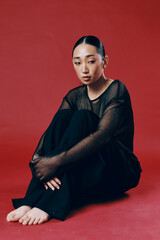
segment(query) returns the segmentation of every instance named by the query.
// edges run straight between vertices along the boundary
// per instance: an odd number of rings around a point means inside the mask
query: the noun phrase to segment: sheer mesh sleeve
[[[47,130],[46,130],[40,139],[36,149],[32,157],[32,161],[33,160],[37,158],[39,158],[39,156],[43,156],[43,145],[46,133]],[[60,107],[59,107],[58,111],[60,110],[67,109],[71,109],[71,107],[69,103],[65,97],[64,97]]]
[[[43,144],[46,132],[46,130],[40,139],[36,149],[32,157],[32,160],[39,158],[39,156],[42,156],[43,152]]]
[[[60,110],[67,109],[71,109],[70,103],[69,103],[65,97],[64,97],[61,105],[59,109]]]
[[[67,164],[79,161],[86,158],[87,157],[101,149],[106,144],[115,136],[118,130],[118,129],[122,127],[124,115],[125,105],[125,100],[123,99],[116,99],[118,100],[113,100],[108,106],[104,112],[103,116],[100,121],[98,125],[98,127],[96,131],[84,139],[70,149],[64,152],[64,154],[61,160],[62,166],[66,165]]]

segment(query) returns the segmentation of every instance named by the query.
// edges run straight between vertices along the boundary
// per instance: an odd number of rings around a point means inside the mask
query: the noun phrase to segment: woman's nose
[[[88,69],[86,64],[84,64],[86,63],[82,64],[82,73],[88,73]]]

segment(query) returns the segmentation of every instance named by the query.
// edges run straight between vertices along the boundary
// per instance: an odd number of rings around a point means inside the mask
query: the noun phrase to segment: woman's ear
[[[104,58],[103,62],[104,60],[103,67],[104,68],[106,68],[108,64],[109,60],[109,58],[106,54]]]

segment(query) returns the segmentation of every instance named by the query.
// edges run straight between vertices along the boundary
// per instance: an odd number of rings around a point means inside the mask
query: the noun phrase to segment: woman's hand
[[[60,189],[61,181],[56,177],[54,177],[54,178],[45,183],[44,182],[44,187],[45,187],[47,191],[48,187],[52,190],[54,191],[56,189],[54,188],[59,189]]]
[[[30,165],[33,177],[35,177],[41,182],[47,182],[48,180],[53,178],[57,172],[59,167],[59,161],[58,154],[57,156],[51,157],[41,157],[30,162]]]

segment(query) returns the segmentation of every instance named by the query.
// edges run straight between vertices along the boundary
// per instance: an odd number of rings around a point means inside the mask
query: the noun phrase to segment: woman
[[[133,139],[134,129],[133,116],[129,93],[123,83],[119,80],[113,80],[105,77],[104,72],[108,62],[102,42],[97,38],[93,36],[84,36],[77,41],[73,49],[72,55],[73,65],[76,73],[83,85],[73,89],[64,97],[61,105],[48,128],[42,136],[30,164],[29,163],[33,176],[24,199],[13,199],[13,204],[16,209],[7,215],[7,221],[18,221],[24,225],[30,225],[43,223],[50,218],[54,218],[64,220],[68,213],[73,203],[78,201],[82,198],[87,197],[93,198],[95,195],[108,194],[117,194],[122,193],[138,185],[140,177],[141,169],[139,162],[133,153]]]

